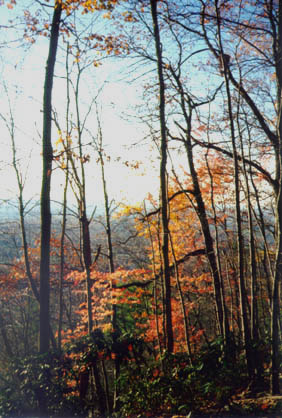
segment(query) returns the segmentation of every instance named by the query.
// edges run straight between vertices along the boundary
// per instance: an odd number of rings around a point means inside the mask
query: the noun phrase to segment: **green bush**
[[[15,361],[10,363],[9,367],[10,375],[0,389],[0,415],[5,417],[12,416],[26,416],[30,417],[38,414],[39,401],[40,391],[44,391],[49,411],[52,416],[76,416],[81,415],[82,408],[78,401],[71,396],[67,396],[69,390],[67,386],[66,378],[71,371],[71,364],[68,364],[65,357],[50,352],[49,356],[35,355],[31,356],[22,360]]]
[[[165,353],[161,359],[137,365],[133,362],[123,369],[119,378],[121,410],[120,411],[122,416],[138,415],[145,411],[153,416],[162,413],[187,414],[191,411],[204,411],[209,408],[220,409],[226,404],[237,389],[241,387],[242,383],[245,379],[244,370],[244,364],[240,361],[228,361],[228,356],[220,340],[216,340],[208,346],[203,348],[193,360],[193,366],[187,354],[171,354]]]

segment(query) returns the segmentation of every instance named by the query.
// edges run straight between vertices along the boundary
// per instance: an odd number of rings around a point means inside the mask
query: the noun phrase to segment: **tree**
[[[48,254],[48,271],[43,283],[49,293],[39,295],[46,318],[40,322],[42,341],[48,351],[16,363],[9,379],[5,359],[31,353],[39,326],[32,316],[37,302],[30,298],[29,283],[37,287],[39,264],[42,274],[43,248],[23,246],[17,248],[17,259],[4,265],[0,275],[1,302],[0,333],[3,349],[0,353],[0,414],[13,414],[9,384],[17,382],[17,393],[31,393],[33,414],[39,401],[41,414],[67,415],[69,404],[79,413],[154,414],[216,413],[237,407],[234,393],[250,391],[256,394],[266,390],[270,381],[268,371],[271,365],[271,391],[279,393],[281,247],[282,175],[281,133],[281,13],[277,3],[267,2],[173,1],[85,2],[72,0],[58,3],[61,8],[57,37],[62,40],[62,56],[67,61],[63,74],[58,72],[58,83],[66,83],[66,111],[45,98],[44,113],[49,116],[44,123],[44,168],[41,215],[48,215],[42,222],[41,240]],[[82,95],[81,84],[92,68],[96,71],[100,64],[93,50],[118,53],[129,50],[136,69],[132,77],[143,80],[143,103],[137,110],[151,150],[155,146],[159,177],[159,196],[149,195],[140,205],[124,205],[122,211],[113,219],[109,198],[111,191],[105,162],[112,163],[112,155],[104,150],[101,119],[91,118],[93,105],[99,106],[92,89]],[[54,159],[64,177],[63,223],[61,227],[50,227],[50,179]],[[100,164],[105,212],[96,218],[89,213],[90,192],[94,195],[89,173],[94,164]],[[84,15],[100,9],[106,18],[113,17],[118,27],[123,29],[123,37],[115,38],[107,25],[101,36],[93,32],[97,21]],[[52,370],[56,355],[49,350],[51,324],[58,328],[59,364]],[[26,32],[35,38],[39,23],[30,12]],[[13,161],[20,192],[24,190],[16,159],[16,149],[12,137]],[[58,127],[58,139],[53,152],[50,129],[53,122]],[[72,191],[78,206],[73,210],[66,205],[68,196]],[[10,115],[4,122],[13,136],[14,122]],[[59,307],[59,315],[52,315],[49,305]],[[262,411],[269,406],[256,399],[256,403]],[[48,8],[55,16],[56,3]],[[79,9],[83,14],[82,20],[77,17]],[[52,78],[56,60],[53,56]],[[18,413],[27,414],[20,406]],[[33,380],[38,370],[38,382]]]
[[[164,271],[163,269],[165,292],[165,321],[166,343],[166,348],[169,352],[173,352],[173,336],[171,304],[171,288],[169,262],[169,224],[168,209],[167,186],[167,141],[165,107],[165,88],[163,72],[163,63],[158,19],[157,4],[157,0],[150,0],[153,30],[156,52],[159,86],[159,113],[160,125],[161,147],[160,178],[160,201],[161,211],[162,233],[162,252]]]
[[[41,240],[40,273],[40,347],[39,349],[42,354],[48,352],[49,348],[50,334],[50,309],[49,305],[50,301],[50,249],[51,227],[50,193],[51,183],[52,163],[53,157],[51,128],[52,122],[52,91],[56,58],[59,36],[59,29],[62,11],[62,3],[56,0],[55,2],[50,36],[49,51],[46,67],[43,103],[43,124],[42,147],[43,168],[42,177],[41,202]]]
[[[260,155],[261,163],[257,164],[254,140],[252,146],[252,155],[244,160],[250,170],[255,170],[258,174],[263,173],[264,178],[272,188],[276,201],[276,260],[275,275],[272,292],[276,299],[272,306],[272,393],[278,393],[278,371],[279,332],[276,327],[278,323],[277,310],[279,298],[276,290],[279,273],[279,249],[280,245],[279,230],[279,210],[280,182],[281,172],[279,164],[280,158],[279,119],[277,111],[270,103],[280,102],[279,89],[280,82],[279,67],[278,63],[280,54],[279,43],[281,28],[279,22],[279,5],[272,2],[257,3],[253,2],[250,9],[240,2],[234,2],[231,6],[225,3],[209,2],[199,2],[189,8],[186,1],[180,3],[177,10],[173,8],[173,2],[168,4],[167,19],[178,27],[179,31],[188,33],[205,42],[214,58],[209,67],[213,73],[225,76],[225,81],[235,89],[229,94],[235,95],[235,90],[240,97],[241,110],[244,106],[244,115],[248,114],[247,118],[240,118],[240,132],[247,132],[249,126],[255,126],[258,139],[255,143],[264,150]],[[216,149],[232,157],[226,143],[220,146],[211,141],[209,136],[207,141],[194,138],[194,142],[210,149]],[[262,161],[268,152],[267,147],[271,147],[275,170],[274,174],[270,170],[265,170]],[[278,85],[278,98],[275,97],[277,91],[272,82],[266,83],[272,70],[276,70],[272,81]],[[228,115],[229,104],[226,114],[231,125],[234,118],[234,111]],[[213,30],[219,22],[221,33],[221,44],[218,36],[218,31]],[[237,152],[236,158],[238,162],[242,161],[242,156]],[[222,133],[226,127],[225,119],[222,124]],[[270,120],[277,120],[278,125],[273,124]],[[248,326],[245,314],[245,330]],[[260,76],[258,80],[258,67],[260,71]],[[260,91],[256,88],[260,84]],[[244,273],[241,269],[240,277]],[[236,13],[239,19],[234,18]],[[220,11],[220,21],[218,18]],[[186,25],[189,20],[190,25]]]

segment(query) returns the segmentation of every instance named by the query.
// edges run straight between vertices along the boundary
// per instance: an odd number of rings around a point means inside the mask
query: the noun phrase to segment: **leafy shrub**
[[[54,353],[50,353],[48,356],[34,355],[24,359],[12,362],[9,367],[10,373],[9,379],[1,386],[0,393],[0,416],[26,416],[30,417],[38,414],[40,391],[44,391],[47,402],[49,412],[54,416],[79,416],[83,410],[77,399],[71,396],[67,396],[69,391],[67,384],[66,377],[71,371],[70,364],[68,364],[65,358]]]
[[[121,416],[138,415],[145,411],[153,416],[163,413],[182,414],[187,414],[191,411],[204,411],[208,409],[221,409],[245,379],[244,370],[244,364],[239,361],[228,362],[228,355],[223,350],[222,340],[215,340],[212,344],[203,348],[193,360],[192,366],[188,355],[183,353],[173,354],[164,353],[163,358],[142,365],[134,363],[128,364],[119,377],[121,409]]]

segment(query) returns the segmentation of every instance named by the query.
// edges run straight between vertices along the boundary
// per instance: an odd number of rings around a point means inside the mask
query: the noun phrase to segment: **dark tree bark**
[[[59,35],[59,29],[62,10],[62,6],[61,2],[55,1],[50,38],[49,49],[49,53],[46,66],[43,103],[43,124],[42,147],[43,168],[42,177],[41,200],[41,235],[40,258],[40,323],[39,350],[41,354],[49,352],[50,336],[50,248],[51,226],[50,192],[53,152],[51,139],[52,111],[52,91]],[[44,388],[39,391],[39,408],[41,416],[47,416],[47,400]]]
[[[169,260],[169,226],[168,207],[167,184],[167,175],[166,171],[167,157],[167,140],[165,114],[165,86],[163,72],[163,64],[161,43],[159,29],[157,6],[157,0],[150,0],[152,21],[153,21],[153,30],[156,53],[157,61],[159,88],[159,113],[160,121],[161,143],[160,183],[160,189],[162,232],[162,254],[164,269],[165,299],[165,317],[166,339],[166,348],[168,352],[173,352],[173,337],[172,318],[171,295],[171,286]]]
[[[272,394],[276,395],[280,394],[279,376],[280,370],[280,355],[279,350],[280,342],[279,327],[280,305],[280,286],[282,275],[282,113],[281,115],[282,109],[282,0],[279,1],[278,16],[278,32],[276,52],[275,60],[276,66],[277,92],[278,113],[277,128],[277,135],[279,142],[279,190],[276,202],[276,210],[275,214],[276,228],[276,241],[277,245],[276,250],[275,271],[274,276],[272,296],[272,310],[271,323],[272,351],[271,355],[272,359],[271,378],[271,386]]]
[[[210,229],[204,200],[202,195],[197,172],[195,167],[192,143],[192,114],[194,109],[194,105],[188,94],[185,94],[184,89],[179,76],[171,69],[172,74],[176,82],[180,96],[180,103],[186,126],[184,130],[177,122],[177,126],[181,128],[185,133],[185,137],[181,134],[185,149],[192,180],[193,188],[192,193],[197,204],[195,205],[205,243],[206,253],[213,279],[213,284],[215,300],[215,306],[218,326],[220,334],[227,341],[229,337],[229,328],[227,316],[224,316],[222,293],[219,272],[214,247],[213,240]]]
[[[42,148],[43,166],[41,196],[41,236],[40,259],[40,344],[39,349],[41,354],[49,351],[50,329],[50,315],[49,310],[50,288],[50,248],[51,226],[50,192],[53,152],[51,138],[52,112],[52,91],[54,75],[54,70],[56,59],[59,34],[59,28],[62,10],[62,6],[61,2],[55,1],[49,47],[49,52],[46,67],[43,103],[43,125]]]

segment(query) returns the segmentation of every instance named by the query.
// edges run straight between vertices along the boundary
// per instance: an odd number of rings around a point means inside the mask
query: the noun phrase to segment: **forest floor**
[[[282,396],[272,396],[268,394],[262,394],[257,397],[253,397],[237,399],[232,400],[227,407],[230,413],[238,414],[238,416],[265,416],[282,417]]]
[[[218,417],[224,418],[249,417],[282,418],[282,396],[280,395],[273,396],[266,393],[261,393],[254,397],[245,393],[242,393],[231,398],[227,404],[219,410],[214,409],[212,406],[207,408],[199,413],[191,413],[187,415],[170,415],[170,418],[204,418],[211,417],[209,418]]]
[[[262,393],[254,397],[242,394],[235,397],[230,402],[226,407],[228,414],[228,412],[236,414],[236,410],[239,416],[265,416],[282,417],[282,396],[278,395],[274,396],[266,393]]]
[[[213,407],[212,402],[202,410],[197,412],[192,412],[185,415],[163,415],[158,418],[212,418],[216,417],[225,418],[249,417],[270,418],[282,418],[282,395],[273,396],[268,393],[261,393],[253,395],[247,391],[235,395],[230,398],[223,407],[219,409]]]

